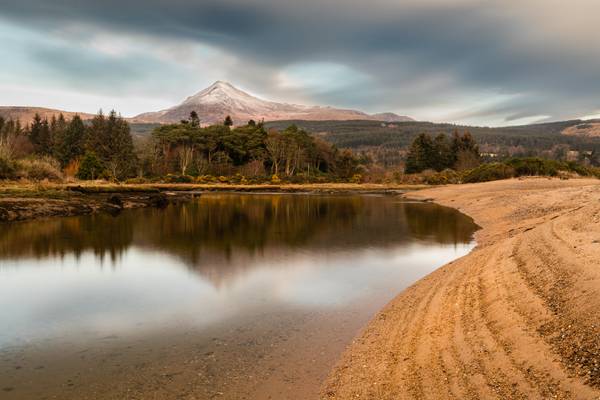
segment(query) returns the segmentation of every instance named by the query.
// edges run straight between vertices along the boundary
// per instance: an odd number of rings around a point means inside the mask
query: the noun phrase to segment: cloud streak
[[[574,0],[568,4],[554,0],[503,1],[443,0],[404,1],[374,0],[368,3],[343,0],[288,2],[269,0],[201,0],[147,1],[23,0],[16,2],[1,0],[0,33],[24,44],[15,50],[18,59],[0,74],[0,83],[27,81],[27,74],[34,69],[51,82],[73,90],[107,96],[107,88],[118,87],[114,97],[127,95],[153,98],[157,106],[165,106],[194,92],[217,79],[226,79],[257,94],[279,100],[360,108],[369,111],[393,111],[425,119],[495,125],[540,119],[563,119],[593,113],[600,107],[600,52],[596,49],[599,37],[593,16],[600,12],[600,6],[590,0]],[[123,113],[141,112],[134,104],[123,105]],[[11,99],[0,97],[2,103],[9,103]]]

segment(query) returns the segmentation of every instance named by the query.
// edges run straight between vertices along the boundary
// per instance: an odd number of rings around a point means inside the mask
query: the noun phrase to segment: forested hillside
[[[388,123],[369,121],[279,121],[266,123],[267,128],[272,127],[279,129],[294,124],[333,143],[339,147],[367,151],[379,159],[395,159],[399,151],[405,151],[418,135],[424,133],[435,136],[441,133],[448,135],[458,132],[469,132],[479,144],[481,152],[491,154],[495,157],[518,156],[541,156],[560,159],[567,157],[568,151],[587,152],[600,152],[600,138],[569,136],[561,134],[564,129],[581,124],[580,120],[565,121],[530,125],[492,128],[488,127],[474,127],[443,123],[417,122],[406,122]]]

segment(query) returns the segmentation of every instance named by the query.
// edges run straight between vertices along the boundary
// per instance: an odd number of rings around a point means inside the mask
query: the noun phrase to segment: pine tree
[[[92,180],[96,179],[100,176],[104,169],[101,162],[94,152],[86,152],[82,160],[77,173],[77,178],[84,180]]]
[[[191,111],[190,116],[190,124],[194,127],[196,127],[200,126],[200,120],[198,115],[196,111]]]
[[[227,115],[224,121],[224,125],[229,127],[233,126],[233,123],[232,118],[228,115]]]
[[[59,117],[52,116],[50,124],[50,146],[52,150],[51,153],[54,157],[58,159],[60,152],[59,148],[64,139],[64,134],[65,136],[67,126],[67,122],[64,117],[63,114],[59,114]]]
[[[432,164],[433,168],[437,171],[441,171],[448,168],[452,168],[454,162],[450,144],[448,142],[446,135],[440,134],[436,136],[433,143],[435,156]]]
[[[427,169],[435,169],[436,160],[436,156],[434,144],[429,135],[425,134],[419,134],[411,144],[407,157],[405,169],[406,173],[416,173],[421,172]]]
[[[451,149],[453,158],[453,168],[457,170],[464,170],[473,168],[479,165],[481,161],[480,158],[479,149],[477,144],[469,132],[465,132],[462,137],[457,131],[455,131],[453,137]]]
[[[29,137],[30,141],[33,146],[34,153],[41,155],[50,155],[52,151],[51,134],[49,125],[47,119],[42,119],[40,115],[36,113],[33,120],[29,130]]]
[[[71,121],[67,125],[60,136],[55,139],[54,144],[54,157],[60,162],[62,167],[64,167],[74,160],[83,155],[85,150],[86,130],[83,122],[79,116],[75,115]]]

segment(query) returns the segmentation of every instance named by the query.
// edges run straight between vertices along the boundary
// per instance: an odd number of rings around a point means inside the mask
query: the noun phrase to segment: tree
[[[279,167],[281,162],[285,155],[285,149],[286,145],[285,140],[279,132],[274,130],[269,132],[266,141],[266,149],[267,149],[271,164],[271,170],[272,174],[277,175],[279,174]]]
[[[224,121],[223,125],[229,127],[233,126],[233,122],[232,118],[228,115],[227,115]]]
[[[478,145],[468,131],[461,136],[456,130],[453,136],[451,149],[453,156],[453,167],[457,170],[464,170],[477,167],[481,163]]]
[[[72,119],[55,139],[54,141],[53,152],[54,156],[60,163],[63,168],[72,161],[83,155],[85,151],[86,131],[85,125],[79,116],[75,115]]]
[[[87,180],[93,180],[98,178],[104,169],[100,159],[96,155],[94,152],[90,151],[90,152],[85,153],[78,170],[77,175],[76,175],[78,179]]]
[[[427,134],[422,133],[415,138],[410,147],[407,157],[405,169],[405,173],[416,173],[421,172],[427,169],[433,169],[435,165],[435,160],[436,156],[433,142]]]
[[[127,122],[113,110],[109,113],[108,118],[104,116],[101,111],[92,120],[91,125],[88,130],[87,149],[95,152],[98,157],[108,170],[113,180],[119,180],[125,177],[135,174],[135,168],[137,164],[137,158],[134,150],[133,141],[130,132],[130,128]]]
[[[452,153],[451,147],[445,134],[440,134],[434,138],[433,145],[434,158],[432,161],[432,167],[438,172],[448,168],[452,168],[454,163],[454,157]]]
[[[344,179],[348,179],[358,173],[358,168],[359,164],[357,159],[350,150],[346,149],[342,150],[337,159],[335,165],[335,172],[339,177]]]
[[[190,116],[190,123],[192,127],[196,127],[200,126],[200,120],[198,115],[196,111],[191,111]]]
[[[30,127],[29,132],[29,138],[32,145],[35,153],[41,155],[49,155],[52,153],[51,140],[51,136],[49,124],[47,119],[42,119],[39,114],[36,113]]]

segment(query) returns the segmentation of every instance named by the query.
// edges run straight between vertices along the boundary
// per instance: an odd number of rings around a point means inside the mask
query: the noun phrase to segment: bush
[[[483,164],[478,167],[468,171],[463,174],[462,181],[464,183],[469,183],[484,182],[511,178],[515,176],[515,171],[512,167],[502,163],[492,163],[488,164]]]
[[[211,175],[201,175],[196,178],[196,183],[203,184],[212,183],[217,182],[217,178]]]
[[[187,175],[175,175],[169,174],[165,176],[164,181],[167,183],[194,183],[195,180],[194,177]]]
[[[274,184],[279,184],[281,183],[281,179],[275,174],[273,175],[272,175],[271,179],[271,183]]]
[[[537,158],[516,158],[505,161],[505,164],[513,168],[516,176],[557,176],[559,171],[569,169],[566,165],[554,160],[549,160]]]
[[[60,164],[54,159],[50,157],[43,157],[41,158],[35,158],[20,160],[17,163],[17,173],[19,177],[31,180],[38,181],[43,180],[60,181],[64,178],[60,168]]]
[[[140,177],[135,177],[137,178],[130,178],[125,181],[126,184],[143,184],[148,183],[148,180],[144,178]]]
[[[456,184],[461,182],[461,174],[451,169],[446,169],[440,172],[430,175],[423,177],[423,181],[428,184],[435,185]]]
[[[360,174],[354,174],[350,180],[351,183],[355,183],[357,184],[362,182],[363,180],[363,176]]]

